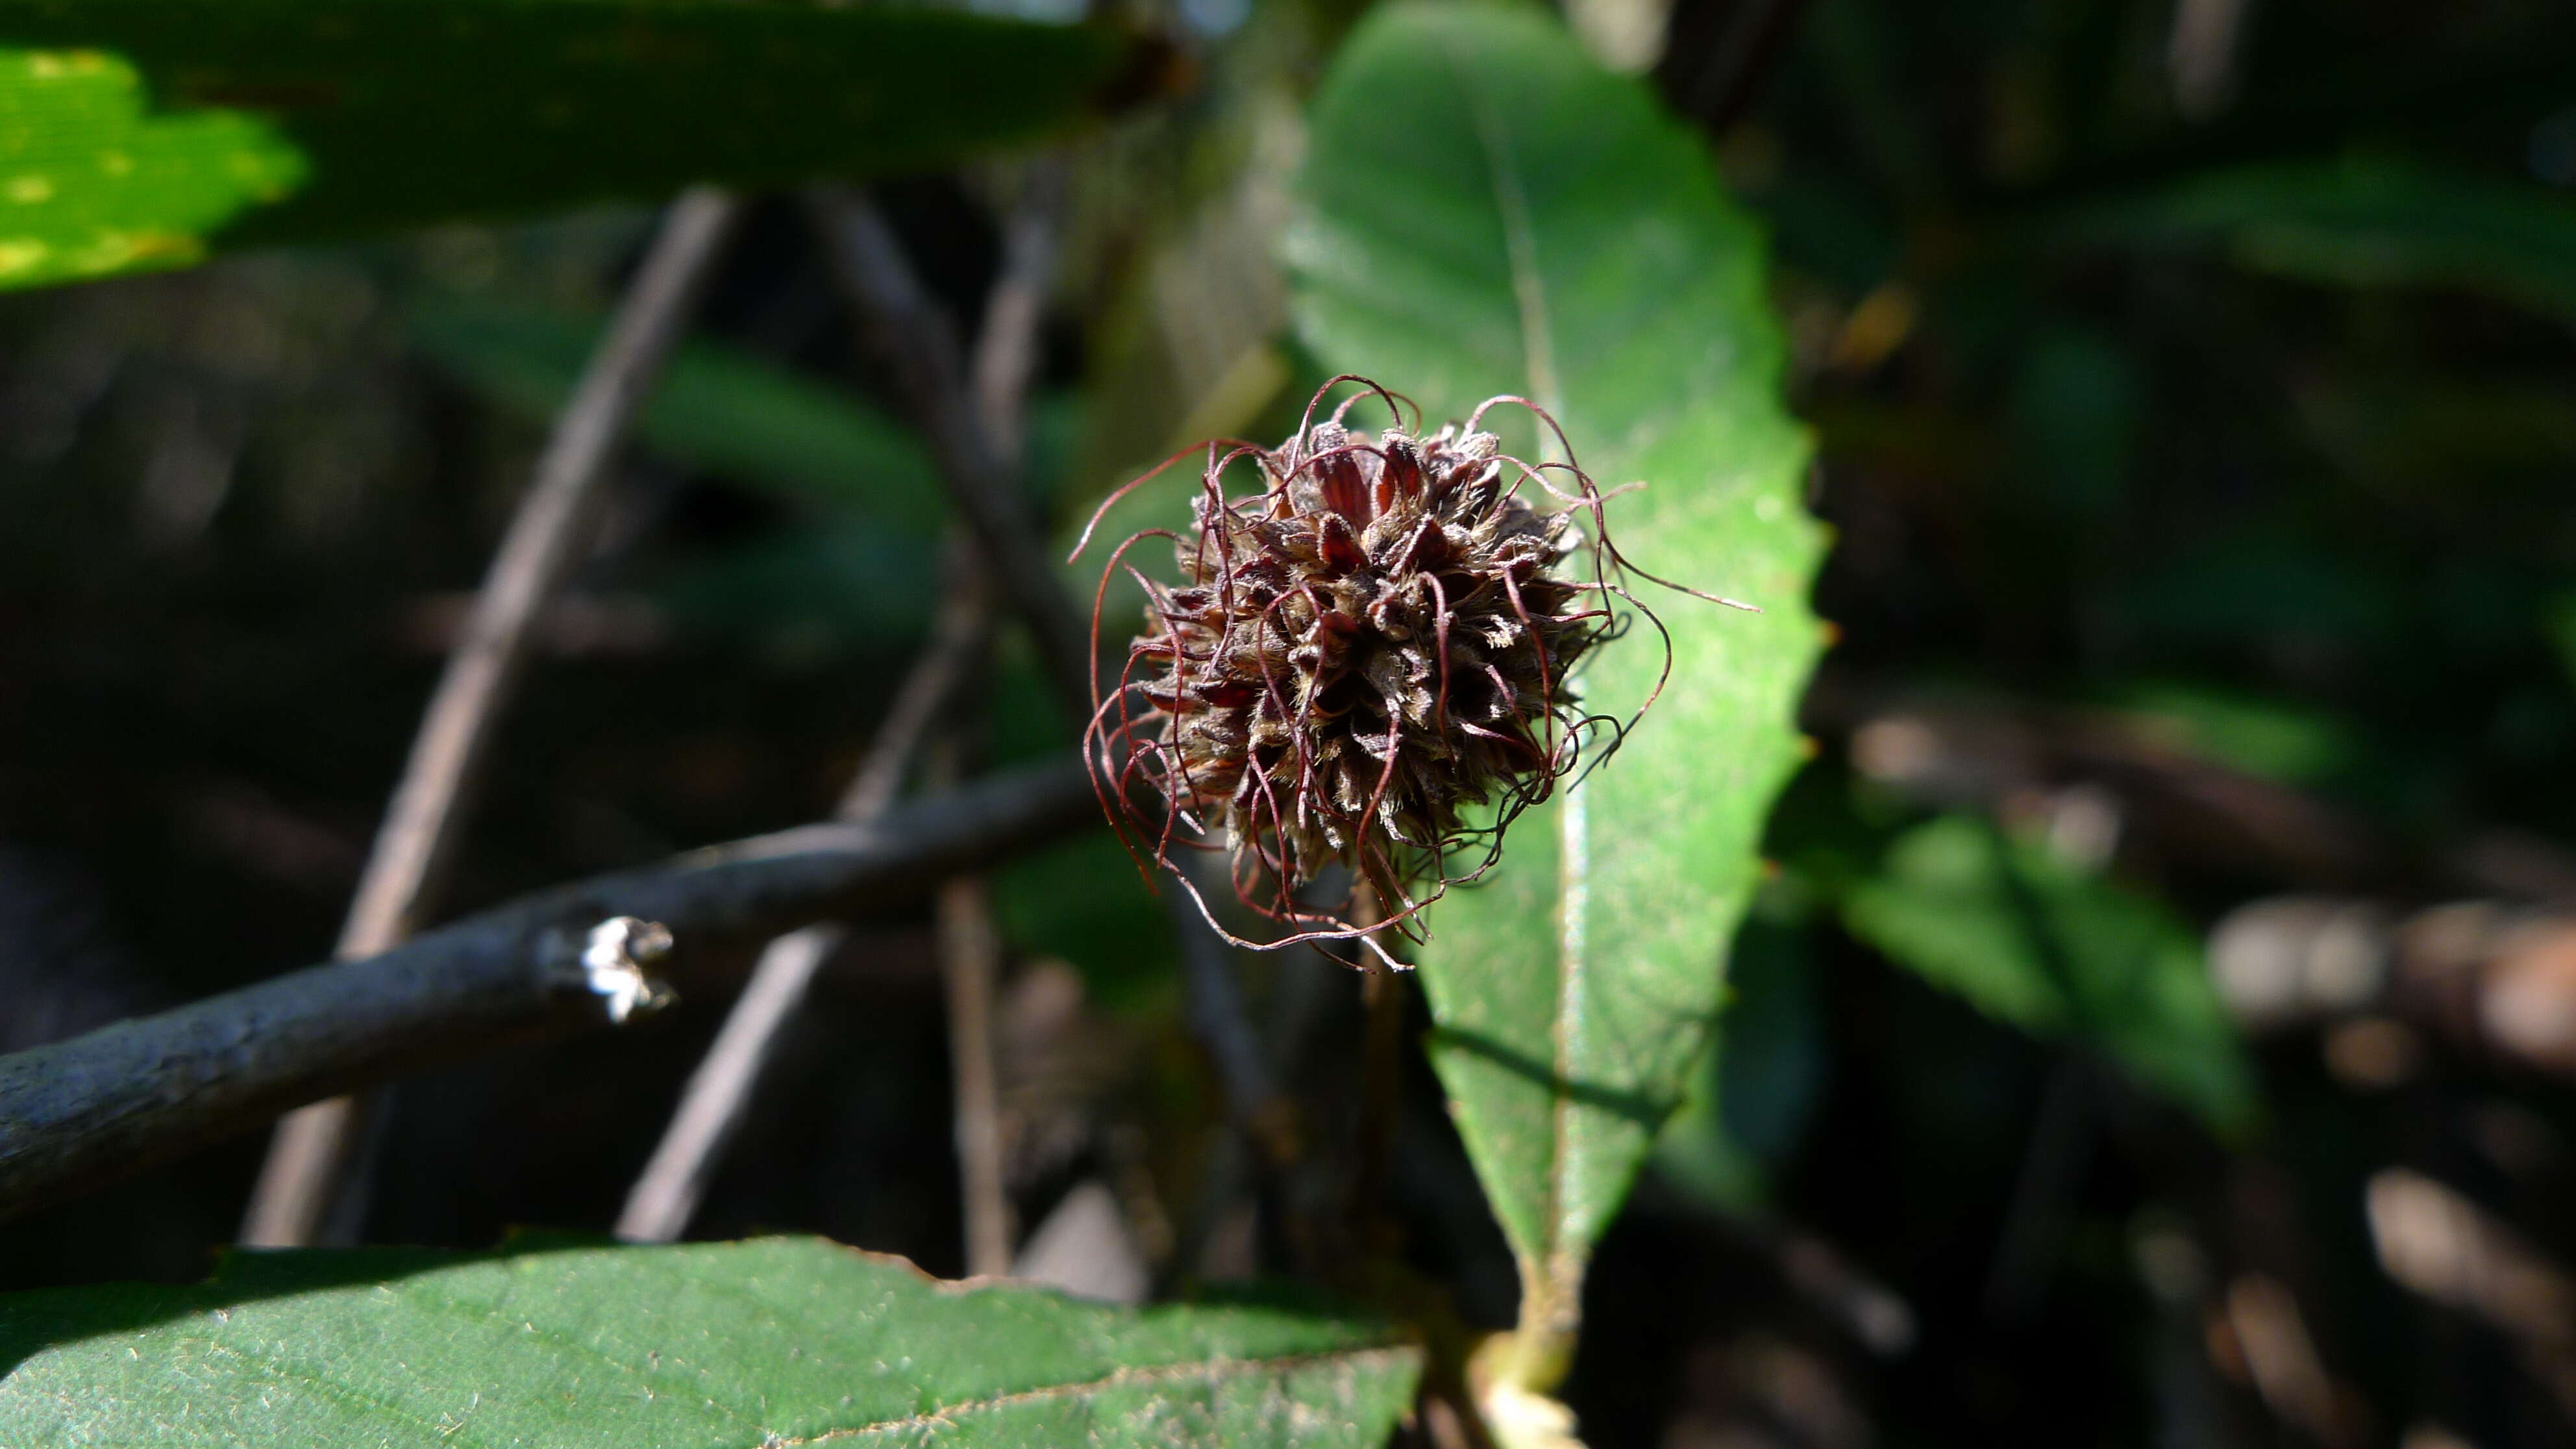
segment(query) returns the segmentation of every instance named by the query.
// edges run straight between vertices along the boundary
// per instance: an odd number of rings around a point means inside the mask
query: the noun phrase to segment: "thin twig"
[[[620,1238],[642,1242],[675,1242],[694,1215],[708,1180],[736,1137],[751,1096],[820,964],[836,952],[847,932],[837,923],[818,923],[771,940],[706,1055],[686,1086],[681,1103],[625,1203],[614,1230]],[[907,674],[835,814],[847,823],[869,823],[889,809],[923,734],[984,646],[981,611],[952,602],[934,623],[932,636]]]
[[[994,1015],[1003,951],[985,878],[963,873],[942,884],[936,898],[934,918],[948,1032],[952,1087],[952,1136],[958,1164],[965,1270],[969,1277],[1009,1273],[1018,1234],[1004,1173]],[[932,751],[924,786],[934,792],[953,786],[975,754],[981,731],[973,727],[982,698],[952,700],[952,728]],[[987,573],[972,547],[961,538],[953,550],[948,599],[986,620],[991,608]]]
[[[1050,682],[1075,719],[1087,719],[1091,705],[1091,652],[1073,603],[1035,539],[1012,483],[1019,473],[995,430],[978,422],[1012,366],[1026,372],[1035,350],[1016,358],[988,345],[979,351],[971,394],[957,367],[954,335],[916,278],[885,218],[863,196],[824,188],[809,198],[840,283],[860,313],[875,347],[925,425],[953,501],[975,532],[1010,602],[1029,629]],[[1265,1168],[1284,1158],[1293,1135],[1289,1112],[1255,1052],[1241,1049],[1252,1040],[1229,950],[1194,907],[1171,912],[1190,968],[1191,1021],[1218,1062],[1229,1093],[1229,1115],[1244,1128]],[[1046,251],[1034,228],[1015,223],[1006,236],[1011,274],[1043,281]],[[998,292],[988,319],[988,342],[1012,293]],[[1030,179],[1033,189],[1062,184],[1043,170]]]
[[[629,1195],[614,1230],[630,1241],[676,1241],[693,1216],[712,1171],[723,1160],[777,1045],[804,999],[814,973],[838,948],[847,933],[836,923],[820,923],[772,940],[689,1084],[666,1132]],[[950,589],[930,640],[908,675],[835,815],[842,821],[865,822],[889,807],[925,731],[982,654],[990,631],[989,608],[978,590]],[[1051,191],[1045,205],[1025,204],[1015,211],[1006,238],[1004,270],[990,301],[974,367],[977,407],[999,457],[1016,458],[1020,445],[1019,413],[1036,356],[1035,337],[1052,250]],[[952,578],[969,565],[952,553]],[[952,909],[943,886],[942,918]]]
[[[1405,1002],[1404,982],[1396,970],[1381,960],[1365,960],[1362,969],[1363,1033],[1360,1120],[1348,1219],[1355,1246],[1364,1252],[1376,1250],[1384,1209],[1384,1191],[1401,1104]],[[1372,925],[1383,915],[1373,889],[1363,882],[1354,891],[1352,914],[1354,926]]]
[[[1089,649],[1073,605],[1039,546],[1019,493],[1025,403],[1064,188],[1060,167],[1042,162],[1023,175],[1020,197],[1006,225],[1004,268],[994,288],[971,366],[961,364],[956,335],[914,272],[892,230],[871,203],[852,192],[818,190],[811,204],[837,278],[859,314],[865,334],[926,434],[952,502],[974,535],[982,559],[955,575],[951,592],[979,597],[989,584],[1003,590],[1035,642],[1041,665],[1071,718],[1086,718],[1091,684]],[[942,971],[950,1025],[955,1124],[969,1274],[1008,1272],[1014,1234],[1003,1176],[992,1018],[1001,949],[983,881],[963,876],[941,888],[937,911]]]
[[[740,208],[724,193],[701,188],[685,193],[671,208],[603,340],[562,412],[422,722],[351,906],[335,954],[344,960],[376,956],[415,932],[431,908],[459,839],[494,732],[529,654],[533,622],[587,548],[612,457],[692,311]],[[244,1220],[241,1239],[254,1247],[309,1244],[345,1174],[364,1116],[362,1104],[344,1097],[309,1106],[281,1122]]]
[[[952,1133],[958,1165],[966,1275],[1001,1275],[1010,1272],[1018,1233],[1005,1179],[995,1035],[995,1005],[1003,952],[986,881],[979,874],[962,874],[941,885],[934,915],[949,1040],[952,1086]],[[976,697],[952,699],[952,727],[932,752],[925,784],[932,792],[952,786],[979,753],[982,691],[966,691]],[[960,537],[953,549],[948,598],[983,619],[990,614],[989,574],[975,549]]]
[[[970,395],[990,452],[1009,474],[1024,472],[1027,398],[1039,358],[1040,329],[1066,198],[1066,179],[1060,163],[1042,162],[1027,169],[1021,180],[1021,194],[1004,221],[1002,268],[989,296],[971,367]]]
[[[1186,1020],[1208,1054],[1224,1090],[1229,1117],[1255,1139],[1255,1145],[1267,1161],[1277,1162],[1281,1154],[1263,1124],[1279,1104],[1280,1093],[1260,1040],[1249,1019],[1234,950],[1208,927],[1184,892],[1163,891],[1168,914],[1181,941]]]
[[[1006,1182],[995,1025],[1002,947],[987,881],[980,875],[961,875],[942,886],[935,911],[950,1042],[953,1135],[959,1164],[965,1270],[970,1277],[1010,1273],[1018,1234]],[[1005,224],[1003,266],[990,294],[966,384],[975,429],[1003,479],[1023,474],[1027,391],[1037,363],[1037,335],[1052,269],[1064,190],[1061,168],[1043,161],[1027,170]],[[989,700],[960,701],[959,724],[933,762],[944,786],[978,762],[982,731],[973,727]],[[981,614],[990,614],[993,579],[986,553],[958,541],[948,596]],[[916,324],[936,322],[935,314],[921,313]],[[971,490],[952,481],[953,496]]]
[[[967,1275],[999,1275],[1009,1273],[1016,1239],[1014,1215],[1004,1179],[997,1066],[993,1044],[996,988],[1001,951],[985,880],[980,875],[961,875],[943,883],[938,898],[937,919],[952,1061],[954,1139],[959,1162]]]
[[[661,865],[607,875],[548,890],[417,937],[377,957],[320,966],[0,1060],[0,1219],[61,1198],[243,1130],[286,1108],[534,1038],[599,1028],[607,1021],[595,995],[561,988],[567,944],[615,915],[665,923],[688,945],[700,937],[775,933],[806,922],[917,901],[947,878],[1062,837],[1100,819],[1090,779],[1077,760],[1066,758],[897,809],[874,823],[812,825],[685,854]]]
[[[1018,470],[982,424],[954,331],[920,283],[891,228],[872,203],[847,189],[821,188],[811,194],[812,207],[836,279],[857,310],[871,344],[925,432],[944,483],[988,561],[1003,595],[1027,628],[1048,681],[1077,720],[1088,718],[1091,687],[1090,650],[1082,618],[1037,539],[1017,487]]]

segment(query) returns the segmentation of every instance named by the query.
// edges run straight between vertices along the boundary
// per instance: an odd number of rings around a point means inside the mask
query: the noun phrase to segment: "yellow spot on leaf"
[[[28,238],[0,238],[0,281],[12,279],[41,265],[51,252],[51,248],[44,242]]]
[[[0,287],[18,287],[194,262],[206,253],[206,237],[250,207],[276,200],[302,184],[310,170],[306,159],[269,120],[246,112],[212,108],[153,112],[142,73],[124,57],[94,50],[0,52],[0,182],[0,202],[43,207],[18,221],[16,235],[0,235]]]

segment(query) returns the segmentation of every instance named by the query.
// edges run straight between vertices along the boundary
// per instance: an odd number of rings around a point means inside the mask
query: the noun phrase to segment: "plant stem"
[[[939,946],[951,1045],[954,1127],[964,1217],[965,1271],[971,1277],[1009,1273],[1015,1245],[1014,1215],[1004,1181],[997,1066],[994,1049],[994,1005],[1001,950],[983,877],[963,874],[942,884],[937,907]]]
[[[67,1196],[241,1131],[286,1108],[522,1041],[604,1027],[605,1011],[565,968],[584,932],[620,914],[665,924],[686,942],[697,936],[773,933],[807,921],[915,901],[950,877],[1098,822],[1098,804],[1081,763],[1068,757],[901,808],[868,825],[812,825],[688,853],[657,866],[609,874],[538,893],[417,937],[377,957],[322,966],[0,1059],[0,1219]]]
[[[447,872],[497,725],[529,655],[533,623],[586,549],[614,453],[688,319],[739,212],[739,204],[721,192],[700,187],[684,194],[669,211],[619,311],[560,416],[424,717],[349,910],[335,953],[343,961],[380,955],[413,933],[427,914]],[[335,1098],[302,1109],[280,1123],[240,1232],[244,1244],[265,1247],[310,1244],[346,1173],[367,1112],[355,1098]]]
[[[846,931],[838,923],[819,923],[772,939],[686,1089],[678,1109],[624,1205],[614,1230],[621,1239],[644,1242],[674,1242],[694,1215],[709,1177],[736,1137],[755,1089],[819,967],[840,946]],[[857,773],[839,803],[835,818],[854,825],[873,821],[889,808],[921,739],[981,648],[982,620],[954,605],[943,610],[930,640],[904,680]]]
[[[1091,649],[1078,612],[1028,520],[1017,485],[1017,469],[982,422],[953,331],[922,286],[882,214],[863,197],[842,189],[820,188],[809,199],[837,281],[856,309],[874,349],[924,430],[952,501],[975,537],[1004,597],[1027,628],[1048,681],[1077,721],[1088,718],[1092,688]]]
[[[1010,1272],[1017,1234],[1005,1180],[994,1026],[1002,947],[984,876],[961,874],[943,883],[936,897],[934,917],[950,1047],[953,1138],[958,1163],[966,1276],[998,1276]],[[925,784],[933,793],[953,786],[981,745],[981,691],[967,690],[952,701],[951,728],[933,750]],[[973,548],[960,538],[952,549],[950,603],[983,621],[989,614],[988,576]]]
[[[872,204],[854,193],[823,189],[811,203],[837,278],[860,315],[863,330],[926,434],[953,504],[973,534],[981,558],[954,572],[951,594],[980,600],[993,583],[1004,591],[1035,642],[1041,666],[1072,719],[1087,718],[1092,687],[1089,649],[1072,602],[1041,549],[1019,498],[1024,411],[1064,190],[1060,166],[1043,161],[1022,175],[1020,197],[1005,225],[1003,271],[992,290],[972,366],[961,367],[954,333],[918,280],[890,226]],[[936,915],[950,1032],[955,1132],[969,1276],[1009,1272],[1015,1234],[1003,1171],[993,1016],[1001,951],[986,884],[963,875],[940,888]],[[947,769],[955,771],[966,747],[952,741]]]
[[[1348,1222],[1356,1247],[1365,1254],[1382,1246],[1385,1184],[1401,1103],[1405,995],[1399,973],[1372,955],[1362,957],[1363,1044],[1361,1114]],[[1376,925],[1383,915],[1375,891],[1363,882],[1354,888],[1351,924],[1362,929]]]

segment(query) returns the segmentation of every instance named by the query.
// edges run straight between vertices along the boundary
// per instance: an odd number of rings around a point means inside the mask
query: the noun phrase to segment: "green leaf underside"
[[[1533,10],[1405,7],[1380,11],[1356,33],[1317,96],[1302,221],[1289,242],[1302,336],[1328,366],[1373,376],[1419,401],[1431,421],[1462,416],[1487,395],[1520,393],[1549,405],[1599,486],[1651,485],[1610,504],[1610,532],[1642,569],[1763,606],[1754,616],[1636,583],[1672,636],[1671,682],[1630,741],[1580,788],[1521,819],[1490,882],[1434,906],[1420,970],[1437,1022],[1433,1053],[1464,1137],[1532,1292],[1565,1297],[1707,1042],[1719,1002],[1723,952],[1755,880],[1759,834],[1772,799],[1801,755],[1791,715],[1822,638],[1804,602],[1823,540],[1797,497],[1809,442],[1778,405],[1782,345],[1767,311],[1756,232],[1718,193],[1705,152],[1633,82],[1598,69],[1559,25]],[[1579,679],[1589,707],[1624,717],[1649,695],[1664,659],[1654,629],[1640,618],[1627,640],[1599,649]]]
[[[191,261],[208,247],[342,238],[463,218],[507,218],[609,199],[655,200],[697,180],[748,188],[924,169],[1062,124],[1086,108],[1120,65],[1125,47],[1106,29],[1031,24],[928,9],[850,8],[761,0],[0,0],[0,53],[0,205],[0,287]],[[10,178],[41,174],[54,188],[40,203],[18,201]],[[4,265],[40,241],[61,261]],[[87,67],[71,83],[38,68]],[[110,154],[133,161],[130,172],[103,167]]]
[[[1378,1445],[1410,1401],[1418,1356],[1370,1324],[1258,1307],[1119,1309],[1023,1287],[938,1284],[903,1262],[803,1237],[661,1248],[585,1246],[468,1255],[397,1249],[231,1256],[214,1282],[192,1287],[131,1285],[18,1293],[1,1299],[0,1441],[9,1444],[615,1446],[624,1449],[934,1442],[961,1445]]]
[[[913,434],[865,403],[756,356],[715,343],[692,342],[677,349],[638,419],[638,440],[661,453],[747,484],[920,539],[935,535],[946,513],[928,457]],[[431,360],[500,402],[534,419],[550,418],[570,393],[600,334],[598,321],[543,309],[486,302],[447,301],[417,308],[410,317],[412,338]]]
[[[147,115],[141,76],[121,58],[91,52],[0,49],[0,287],[26,286],[194,262],[205,253],[203,238],[247,207],[281,199],[306,177],[302,154],[259,117],[219,109],[166,117]]]
[[[2256,1111],[2255,1089],[2243,1049],[2208,978],[2198,938],[2187,925],[2154,900],[2073,868],[2040,844],[2008,840],[1988,823],[1954,815],[1917,827],[1891,845],[1883,872],[1846,887],[1841,908],[1847,928],[1886,956],[1997,1019],[2035,1035],[2088,1040],[2145,1084],[2189,1108],[2222,1133],[2242,1130]]]

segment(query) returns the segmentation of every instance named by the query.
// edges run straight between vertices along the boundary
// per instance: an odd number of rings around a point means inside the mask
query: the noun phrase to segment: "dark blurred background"
[[[2576,1441],[2576,636],[2576,10],[2544,0],[1970,0],[1573,0],[1570,18],[1605,57],[1650,74],[1770,232],[1796,410],[1820,440],[1811,501],[1836,538],[1818,604],[1840,631],[1805,710],[1818,752],[1781,807],[1718,1061],[1599,1257],[1571,1397],[1595,1446],[1967,1444],[2539,1446]],[[191,272],[0,297],[0,1047],[24,1047],[324,958],[431,681],[559,400],[651,223],[638,210],[223,261]],[[939,514],[923,462],[859,350],[798,207],[757,208],[620,475],[613,513],[509,719],[452,908],[825,814],[930,618]],[[1034,417],[1032,485],[1060,527],[1177,439],[1284,432],[1311,368],[1286,341],[1274,261],[1301,96],[1353,11],[1336,0],[1209,1],[1166,16],[1198,83],[1083,140]],[[1217,1092],[1181,1021],[1168,928],[1105,833],[1005,873],[1013,1186],[1026,1223],[1086,1182],[1108,1185],[1142,1264],[1165,1279],[1297,1268],[1295,1247],[1219,1199]],[[809,1229],[954,1273],[961,1261],[939,989],[923,919],[866,922],[830,968],[692,1233]],[[482,1246],[514,1224],[605,1228],[749,961],[691,961],[686,1010],[622,1037],[511,1054],[402,1084],[373,1159],[367,1238]],[[263,1143],[250,1139],[0,1231],[0,1286],[200,1275],[235,1228]],[[1509,1323],[1511,1267],[1423,1071],[1411,1082],[1393,1186],[1412,1256],[1473,1325]],[[1348,979],[1256,962],[1263,1021],[1321,1139],[1349,1120],[1358,1007]],[[886,187],[884,202],[942,299],[972,317],[999,262],[990,190],[970,175]],[[1001,760],[1066,743],[1009,645],[989,686]]]

